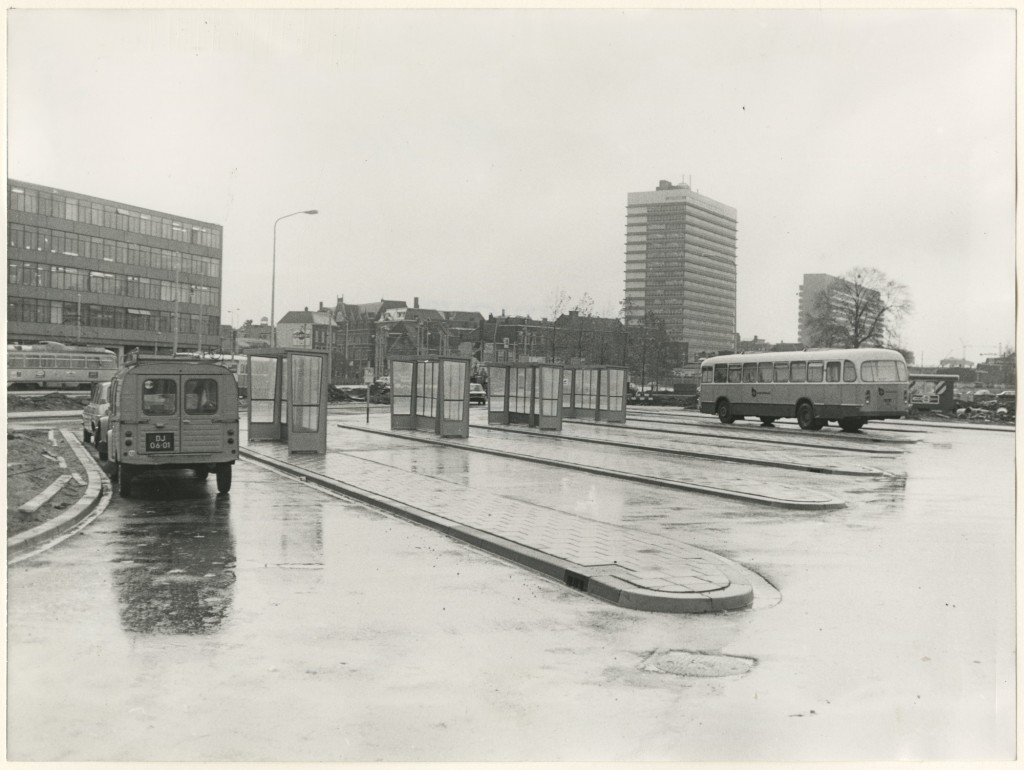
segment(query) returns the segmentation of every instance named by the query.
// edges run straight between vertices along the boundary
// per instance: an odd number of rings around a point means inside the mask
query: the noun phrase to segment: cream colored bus
[[[894,419],[906,416],[909,408],[909,377],[906,362],[899,352],[885,349],[859,348],[723,355],[705,359],[702,363],[699,401],[701,412],[717,414],[721,422],[728,424],[748,416],[757,417],[767,426],[779,418],[795,418],[803,430],[818,430],[834,420],[844,432],[858,431],[868,420]]]

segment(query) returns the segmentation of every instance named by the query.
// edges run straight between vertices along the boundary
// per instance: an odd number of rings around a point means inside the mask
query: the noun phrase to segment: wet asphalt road
[[[841,511],[796,513],[501,460],[364,436],[353,440],[353,452],[373,462],[417,468],[598,518],[611,516],[722,554],[760,573],[782,592],[776,606],[712,616],[667,616],[615,608],[440,535],[245,462],[236,465],[234,487],[227,497],[183,471],[151,475],[131,501],[118,499],[79,536],[8,570],[8,758],[16,760],[769,760],[1000,759],[1013,756],[1015,676],[1013,434],[933,428],[917,433],[903,455],[870,459],[896,478],[806,476],[849,502]],[[689,652],[723,655],[755,662],[747,673],[715,677],[682,676],[650,665],[656,657]]]

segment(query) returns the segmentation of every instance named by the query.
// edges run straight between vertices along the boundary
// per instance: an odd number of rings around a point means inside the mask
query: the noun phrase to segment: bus
[[[57,342],[43,342],[34,344],[8,344],[7,349],[7,389],[31,388],[70,389],[89,389],[97,382],[109,381],[118,370],[118,356],[116,352],[100,347],[73,346]]]
[[[907,415],[909,408],[909,377],[906,362],[899,352],[885,349],[861,348],[722,355],[706,359],[701,363],[700,412],[718,415],[722,423],[728,424],[747,416],[758,417],[764,425],[772,425],[777,418],[796,418],[801,430],[818,430],[834,420],[844,432],[858,431],[869,420],[897,419]]]

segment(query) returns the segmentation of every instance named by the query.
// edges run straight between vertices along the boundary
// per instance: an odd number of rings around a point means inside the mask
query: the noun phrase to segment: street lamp
[[[299,211],[280,217],[275,220],[273,228],[273,250],[272,273],[272,289],[271,312],[270,323],[271,321],[271,347],[277,347],[276,332],[275,307],[276,289],[276,236],[277,224],[283,219],[301,214],[314,215],[318,214],[318,210],[309,210]]]

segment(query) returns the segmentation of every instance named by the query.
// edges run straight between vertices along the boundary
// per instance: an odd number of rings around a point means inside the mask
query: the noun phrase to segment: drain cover
[[[741,675],[750,671],[756,663],[754,659],[745,657],[699,653],[680,650],[664,650],[656,652],[647,658],[640,666],[642,670],[659,673],[664,673],[690,677],[720,677]]]

